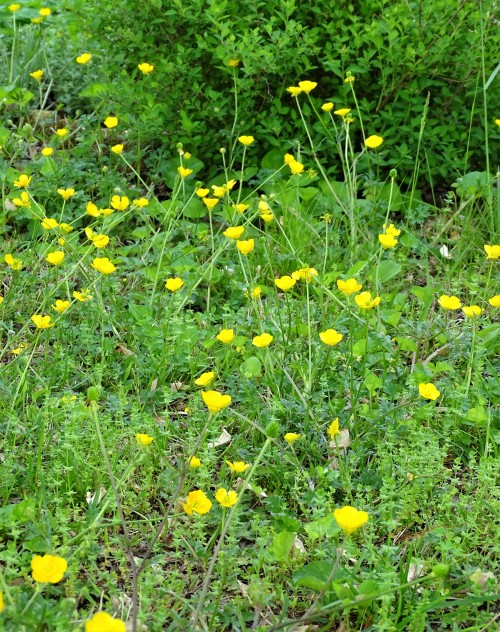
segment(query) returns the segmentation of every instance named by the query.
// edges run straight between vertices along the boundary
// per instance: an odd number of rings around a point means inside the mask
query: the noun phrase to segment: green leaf
[[[393,326],[396,326],[401,318],[402,314],[396,310],[386,309],[381,311],[381,317],[383,321]]]
[[[274,536],[271,546],[269,547],[269,551],[276,561],[282,562],[288,559],[294,542],[296,537],[296,533],[287,531],[283,531]]]
[[[292,579],[296,585],[301,586],[320,592],[323,588],[331,572],[334,562],[318,561],[307,564],[295,572]]]
[[[364,383],[371,396],[373,395],[377,389],[381,387],[383,383],[381,379],[376,375],[372,372],[368,372],[364,379]]]
[[[259,359],[255,356],[251,356],[241,365],[241,369],[244,375],[247,379],[259,377],[261,376],[262,369],[262,365]]]
[[[193,197],[183,208],[183,215],[189,218],[194,219],[198,219],[206,216],[208,211],[206,206],[197,198]]]
[[[332,513],[326,516],[305,525],[304,528],[311,539],[314,540],[327,536],[331,536],[339,530],[339,529]]]
[[[406,337],[396,337],[395,339],[399,346],[402,351],[417,352],[418,348],[417,345],[413,339]]]
[[[392,260],[384,260],[380,262],[378,270],[378,276],[379,282],[384,283],[395,276],[401,272],[402,266],[398,263]],[[373,277],[376,275],[373,273]]]
[[[87,97],[91,98],[98,97],[103,94],[107,92],[110,88],[110,84],[106,83],[95,83],[88,86],[82,90],[79,94],[80,97]]]
[[[466,414],[466,419],[475,423],[480,424],[484,423],[488,420],[488,416],[487,412],[485,408],[481,406],[477,406],[477,407],[469,409]]]

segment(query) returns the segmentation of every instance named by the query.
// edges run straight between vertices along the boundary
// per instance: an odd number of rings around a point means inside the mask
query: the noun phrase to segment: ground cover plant
[[[153,145],[142,134],[164,104],[149,92],[159,71],[156,60],[132,48],[126,71],[116,79],[114,100],[95,90],[82,93],[107,63],[78,11],[71,17],[67,5],[9,4],[1,8],[4,67],[0,137],[2,281],[0,296],[0,630],[115,632],[127,630],[312,630],[492,630],[498,628],[500,426],[498,353],[500,294],[498,283],[500,198],[496,155],[490,151],[500,137],[500,112],[489,112],[487,97],[499,80],[484,47],[475,73],[481,114],[453,124],[466,139],[480,126],[485,142],[477,171],[462,170],[450,179],[440,205],[425,200],[419,187],[429,106],[421,102],[409,176],[396,168],[401,140],[363,100],[364,86],[354,66],[320,80],[307,72],[286,86],[285,130],[291,111],[298,129],[269,148],[266,126],[246,126],[239,90],[240,48],[223,60],[222,74],[233,78],[232,113],[218,150],[205,153],[180,130],[179,137]],[[471,12],[483,40],[487,13]],[[343,101],[324,99],[325,85],[334,84]],[[457,160],[467,166],[467,141]]]

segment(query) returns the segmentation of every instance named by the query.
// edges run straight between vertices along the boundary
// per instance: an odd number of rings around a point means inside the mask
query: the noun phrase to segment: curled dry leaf
[[[103,486],[102,485],[98,492],[93,493],[92,495],[90,491],[87,491],[86,496],[86,501],[89,505],[93,503],[98,504],[99,504],[106,493],[107,491],[105,487]]]
[[[267,494],[259,487],[251,484],[247,482],[241,478],[236,479],[235,489],[239,489],[242,485],[244,489],[252,491],[256,495],[261,498],[268,498]]]
[[[333,449],[340,449],[342,455],[344,450],[348,448],[350,444],[350,434],[348,429],[346,428],[340,430],[340,431],[329,444],[329,447]]]
[[[223,428],[222,432],[216,441],[208,443],[208,447],[211,448],[217,447],[225,444],[230,442],[232,438],[230,434],[227,432],[225,428]]]

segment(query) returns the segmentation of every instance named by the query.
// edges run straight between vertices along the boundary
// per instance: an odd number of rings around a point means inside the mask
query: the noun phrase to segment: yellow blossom
[[[47,329],[52,327],[55,325],[50,323],[51,317],[50,315],[38,315],[36,314],[31,317],[32,322],[35,324],[38,329]]]
[[[67,561],[64,558],[47,554],[42,556],[36,555],[32,558],[31,562],[32,576],[35,581],[39,583],[48,583],[55,584],[61,581],[68,567]]]
[[[254,141],[255,140],[253,136],[247,136],[243,135],[243,136],[238,137],[238,141],[245,146],[247,146],[251,145]]]
[[[215,498],[219,503],[223,507],[229,508],[236,504],[238,500],[238,494],[233,490],[228,490],[221,488],[216,491]]]
[[[41,24],[43,21],[43,17],[34,17],[36,18],[31,18],[31,22],[34,24]]]
[[[239,65],[240,61],[239,59],[235,58],[231,58],[228,62],[228,66],[231,67],[236,67]]]
[[[149,205],[149,201],[147,198],[143,197],[133,200],[133,204],[138,207],[141,208],[143,208]]]
[[[100,216],[100,212],[97,207],[93,202],[89,201],[86,205],[86,214],[87,214],[93,217],[98,217]]]
[[[275,285],[281,290],[283,291],[287,291],[293,287],[296,283],[296,279],[291,277],[292,276],[285,275],[280,278],[274,280]]]
[[[488,300],[489,304],[493,307],[499,308],[500,306],[500,295],[495,295]]]
[[[484,249],[489,260],[495,260],[499,258],[500,256],[500,245],[484,245]]]
[[[186,168],[182,166],[179,166],[177,170],[181,178],[184,178],[188,176],[193,173],[193,170],[191,169]]]
[[[115,618],[105,612],[98,612],[90,619],[85,624],[85,632],[126,632],[126,625],[122,620]]]
[[[201,461],[198,457],[193,455],[188,460],[189,467],[195,469],[193,468],[197,468],[201,466]]]
[[[465,316],[469,318],[472,318],[479,317],[482,313],[484,311],[480,306],[476,305],[471,305],[473,306],[463,306],[462,310]]]
[[[292,87],[288,87],[287,90],[291,95],[291,96],[296,97],[301,94],[302,90],[302,88],[294,86],[290,86]]]
[[[261,288],[259,287],[255,287],[250,293],[250,297],[253,299],[255,299],[259,298],[262,292]]]
[[[230,395],[224,395],[218,392],[219,391],[210,390],[201,392],[202,398],[210,413],[215,414],[227,407],[231,404],[232,399]]]
[[[284,157],[284,163],[288,165],[289,165],[294,162],[295,162],[295,158],[294,157],[292,154],[287,153]]]
[[[259,348],[263,348],[268,347],[271,343],[273,339],[273,336],[267,333],[262,334],[254,337],[252,341],[253,345]]]
[[[207,196],[210,192],[210,190],[206,188],[199,188],[195,190],[196,195],[201,198],[203,198]]]
[[[376,306],[380,304],[381,300],[380,296],[372,298],[371,293],[366,291],[355,296],[355,301],[359,308],[369,310]]]
[[[274,216],[272,212],[266,212],[260,214],[260,218],[266,223],[269,223],[273,221],[274,220]]]
[[[49,263],[55,266],[59,265],[63,262],[65,255],[66,254],[62,251],[55,251],[47,254],[46,261]]]
[[[68,234],[74,230],[74,228],[72,225],[63,222],[63,223],[60,224],[59,227],[60,232],[64,234]]]
[[[325,103],[321,106],[321,108],[322,110],[326,112],[330,112],[333,110],[334,104],[335,103],[329,102]]]
[[[227,464],[231,472],[234,473],[240,474],[245,472],[250,466],[250,464],[247,464],[241,461],[237,461],[233,462],[226,460],[226,464]]]
[[[81,291],[76,291],[76,289],[73,293],[73,297],[77,300],[81,302],[84,302],[92,300],[92,295],[91,295],[89,290],[85,289]]]
[[[136,433],[136,441],[139,445],[143,446],[147,446],[151,444],[153,440],[153,437],[146,433]]]
[[[103,234],[94,234],[91,240],[94,246],[99,249],[104,248],[108,245],[110,240],[109,237]]]
[[[225,344],[229,344],[233,341],[235,337],[234,330],[232,329],[223,329],[217,334],[216,338],[220,341]]]
[[[323,343],[329,346],[334,346],[338,344],[344,336],[333,329],[329,329],[320,333],[319,336]]]
[[[60,188],[58,189],[57,190],[58,194],[65,200],[69,200],[68,199],[76,194],[75,190],[73,188],[69,188],[65,189]]]
[[[108,116],[104,121],[104,125],[109,129],[111,129],[117,126],[119,121],[117,117],[113,116]]]
[[[109,216],[114,213],[114,209],[110,208],[102,208],[104,209],[100,209],[100,214],[106,217]]]
[[[203,197],[203,202],[207,207],[210,210],[214,208],[217,204],[219,201],[219,199],[215,198]]]
[[[45,218],[41,221],[41,225],[43,229],[48,230],[54,229],[58,227],[58,221],[53,218]]]
[[[354,83],[355,79],[355,75],[354,77],[351,73],[347,73],[347,75],[345,79],[344,78],[344,83],[349,83],[347,84]]]
[[[181,278],[177,277],[173,278],[173,277],[166,280],[165,287],[166,289],[173,293],[179,291],[177,290],[181,289],[184,284],[184,282]]]
[[[68,134],[68,130],[65,128],[60,128],[55,131],[56,135],[57,135],[62,138],[66,136]]]
[[[3,595],[1,591],[0,592],[0,614],[4,609],[5,607],[4,602]]]
[[[89,53],[84,53],[79,56],[76,57],[76,61],[78,64],[85,65],[89,62],[92,57],[93,56]]]
[[[394,247],[397,245],[398,241],[394,236],[387,233],[382,233],[384,234],[379,234],[378,237],[380,243],[384,249],[389,249]]]
[[[241,254],[245,255],[245,256],[252,252],[254,249],[254,239],[250,239],[246,240],[238,240],[236,243],[237,248]]]
[[[418,387],[419,393],[423,398],[428,399],[433,401],[437,399],[441,394],[439,390],[431,383],[419,383]]]
[[[8,10],[14,13],[18,11],[21,7],[21,5],[17,3],[13,4],[8,5]]]
[[[48,157],[52,156],[53,152],[54,151],[52,147],[44,147],[41,152],[41,153],[44,157]]]
[[[351,112],[351,109],[349,108],[344,108],[334,111],[334,115],[335,114],[342,117],[346,117],[349,112]]]
[[[18,179],[14,181],[14,186],[18,188],[23,188],[27,189],[29,186],[32,179],[32,176],[24,175],[26,174],[21,174],[18,178]]]
[[[42,69],[39,69],[35,71],[30,73],[30,76],[36,80],[36,81],[40,82],[44,72]]]
[[[240,204],[233,205],[233,207],[237,212],[241,214],[243,213],[248,209],[249,205],[248,204],[238,203]]]
[[[138,69],[145,75],[150,74],[154,69],[154,65],[152,65],[146,62],[145,62],[138,64]]]
[[[20,197],[19,198],[15,198],[14,197],[13,202],[16,207],[25,207],[30,208],[30,203],[29,194],[25,191],[24,191],[20,193]]]
[[[120,211],[125,211],[129,204],[129,198],[126,196],[113,195],[111,199],[111,205],[113,209]]]
[[[292,161],[287,164],[290,168],[292,174],[295,175],[302,173],[304,169],[304,165],[301,163],[295,160]]]
[[[205,387],[212,383],[215,377],[215,373],[211,371],[212,372],[204,372],[204,373],[200,375],[200,377],[195,380],[195,384],[198,386]]]
[[[379,147],[383,142],[383,138],[380,136],[376,135],[372,135],[365,139],[365,145],[370,149],[375,149]]]
[[[96,270],[102,274],[107,275],[112,273],[116,271],[116,267],[112,263],[106,256],[101,258],[95,258],[92,263],[91,266]]]
[[[124,146],[123,144],[117,144],[111,147],[111,151],[117,155],[119,155],[123,152]]]
[[[20,259],[13,257],[11,253],[4,255],[4,260],[7,265],[13,270],[18,271],[22,269],[22,262]]]
[[[304,280],[311,283],[312,278],[318,276],[318,271],[314,268],[306,267],[298,270],[292,273],[292,278],[298,280]]]
[[[336,435],[340,433],[339,426],[339,420],[340,419],[336,418],[331,423],[327,431],[329,437],[333,440]]]
[[[388,235],[392,235],[393,237],[397,237],[401,234],[401,230],[396,228],[393,223],[392,225],[391,223],[388,227],[384,224],[383,228],[385,233]]]
[[[459,298],[454,296],[443,295],[439,297],[438,302],[441,307],[446,310],[454,310],[461,309],[462,305]]]
[[[52,9],[44,7],[46,8],[41,8],[39,11],[39,15],[43,17],[47,17],[51,15],[51,10]]]
[[[308,95],[317,85],[317,82],[307,81],[303,81],[299,82],[299,88]]]
[[[21,342],[19,346],[11,351],[15,355],[19,355],[28,348],[29,344],[28,342]]]
[[[67,310],[70,306],[70,301],[57,299],[54,305],[52,305],[52,308],[56,311],[60,313],[61,313]]]
[[[242,236],[246,229],[242,226],[238,226],[236,227],[228,227],[223,233],[223,235],[230,239],[237,240]]]
[[[227,190],[225,185],[221,186],[213,185],[212,184],[213,194],[216,197],[221,198],[226,194]]]
[[[212,503],[206,496],[203,491],[199,490],[195,490],[190,492],[185,502],[182,503],[182,507],[187,514],[191,516],[195,513],[202,515],[208,513],[212,507]]]
[[[350,506],[344,506],[344,507],[335,509],[333,513],[336,522],[346,534],[351,534],[363,526],[368,521],[369,517],[368,513],[364,511],[359,511],[355,508]]]
[[[300,438],[301,435],[296,433],[290,432],[289,432],[284,435],[284,440],[290,445]]]

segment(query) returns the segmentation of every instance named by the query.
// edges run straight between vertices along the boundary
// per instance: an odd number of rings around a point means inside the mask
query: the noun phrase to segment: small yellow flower
[[[106,217],[109,216],[114,213],[114,209],[110,208],[102,208],[104,209],[100,209],[100,214]]]
[[[454,296],[443,295],[439,297],[438,302],[441,307],[446,310],[456,310],[461,309],[462,305],[459,298]]]
[[[233,490],[229,491],[223,488],[221,488],[216,491],[215,498],[219,503],[223,507],[229,508],[236,504],[238,500],[238,494]]]
[[[24,175],[26,174],[21,174],[18,178],[18,179],[14,181],[14,186],[18,188],[23,188],[27,189],[29,186],[32,179],[32,176]]]
[[[111,151],[117,155],[119,155],[123,152],[124,146],[123,144],[117,144],[111,147]]]
[[[488,300],[489,304],[493,307],[500,308],[500,295],[496,295],[494,296]]]
[[[290,432],[289,432],[284,435],[284,440],[290,445],[291,445],[300,438],[301,435],[296,433]]]
[[[227,464],[231,472],[234,473],[240,474],[245,472],[250,466],[250,464],[247,464],[241,461],[232,462],[228,460],[226,460],[226,464]]]
[[[70,301],[57,299],[54,305],[52,305],[52,308],[56,311],[60,313],[62,313],[67,310],[70,306]]]
[[[191,169],[186,168],[182,166],[179,166],[177,170],[181,178],[184,178],[188,176],[193,173],[193,170]]]
[[[52,147],[44,147],[41,152],[41,153],[44,157],[48,157],[52,156],[53,152],[54,151]]]
[[[22,269],[22,262],[20,259],[13,257],[11,253],[4,255],[4,260],[7,265],[13,270],[18,271]]]
[[[19,355],[25,351],[28,348],[29,344],[28,342],[21,342],[19,346],[11,351],[15,355]]]
[[[48,230],[54,229],[58,227],[58,221],[53,218],[45,218],[41,221],[41,225],[43,229]]]
[[[343,337],[344,336],[333,329],[329,329],[320,333],[319,336],[322,342],[329,346],[334,346],[340,343]]]
[[[141,208],[143,208],[149,205],[149,200],[146,198],[143,197],[133,200],[133,204],[138,207]]]
[[[195,381],[196,386],[206,387],[214,381],[215,377],[215,373],[213,372],[206,372],[199,376]]]
[[[113,209],[120,211],[125,211],[129,204],[129,198],[126,196],[113,195],[111,199],[111,205]]]
[[[372,135],[365,139],[365,145],[370,149],[375,149],[379,147],[383,142],[383,138],[380,136],[376,135]]]
[[[473,318],[478,317],[481,315],[484,310],[480,307],[477,305],[473,305],[471,306],[463,306],[462,310],[465,316],[469,318]]]
[[[47,329],[52,327],[56,325],[50,323],[51,317],[50,315],[38,315],[36,314],[31,317],[32,322],[35,324],[38,329]]]
[[[382,233],[384,234],[379,234],[378,237],[380,243],[384,249],[389,249],[394,247],[397,245],[398,241],[394,236],[387,233]]]
[[[89,53],[84,53],[79,56],[76,57],[76,62],[79,64],[84,65],[88,64],[88,63],[92,57],[93,56]]]
[[[203,197],[203,202],[207,207],[210,211],[211,210],[216,206],[219,201],[219,199],[215,198]]]
[[[39,11],[39,15],[43,17],[47,17],[51,15],[51,9],[49,8],[41,8]]]
[[[495,122],[496,125],[500,127],[500,119],[496,119]]]
[[[48,583],[55,584],[61,581],[68,567],[67,561],[62,557],[50,555],[44,555],[42,556],[36,555],[31,559],[32,578],[39,583]]]
[[[294,157],[292,154],[287,153],[284,157],[284,163],[288,165],[289,165],[294,162],[295,162],[295,158]]]
[[[41,69],[39,69],[35,71],[31,73],[30,72],[30,76],[36,80],[36,81],[40,82],[44,73],[45,72]]]
[[[224,395],[218,392],[213,390],[207,391],[201,391],[202,398],[210,413],[215,414],[219,412],[230,405],[232,400],[231,395]]]
[[[49,263],[55,266],[56,266],[60,265],[63,261],[65,257],[65,253],[62,251],[55,251],[47,254],[46,261]]]
[[[500,245],[484,245],[484,249],[486,253],[488,261],[489,260],[495,260],[499,258],[500,256]]]
[[[36,18],[31,18],[31,22],[34,24],[41,24],[43,21],[43,17],[34,17]]]
[[[252,341],[253,345],[259,348],[265,348],[269,346],[273,340],[273,336],[267,333],[262,334],[254,337]]]
[[[151,444],[153,440],[153,437],[146,433],[142,434],[137,432],[136,437],[136,441],[139,445],[143,446],[147,446]]]
[[[166,280],[165,287],[166,289],[173,293],[176,292],[182,288],[184,284],[184,282],[181,278],[177,277],[173,277]]]
[[[109,129],[111,129],[117,126],[119,121],[117,117],[113,116],[108,116],[104,121],[104,125]]]
[[[293,279],[300,280],[304,280],[309,283],[313,277],[317,277],[318,273],[315,268],[305,267],[293,272],[291,275]]]
[[[202,515],[208,513],[212,507],[212,503],[206,496],[203,491],[199,490],[195,490],[190,492],[185,502],[182,503],[183,508],[186,513],[191,516],[195,513]]]
[[[71,225],[63,222],[59,226],[60,233],[67,234],[71,233],[74,229],[75,228]]]
[[[14,198],[13,201],[16,207],[25,207],[30,208],[31,204],[30,202],[29,195],[26,191],[21,192],[21,193],[19,198]]]
[[[393,223],[388,226],[388,227],[384,224],[383,228],[386,235],[391,235],[394,237],[399,237],[401,233],[401,230],[396,228]]]
[[[229,344],[232,343],[235,337],[234,330],[232,329],[223,329],[217,334],[216,338],[220,341],[225,344]]]
[[[246,256],[254,250],[254,239],[249,239],[247,240],[238,240],[236,243],[237,248],[242,255]]]
[[[335,103],[329,102],[325,103],[321,106],[321,108],[322,110],[326,112],[330,112],[333,110],[334,104]]]
[[[340,419],[336,418],[331,423],[327,431],[329,437],[333,440],[336,435],[340,433],[339,426],[339,420]]]
[[[215,197],[221,198],[226,194],[227,190],[224,184],[223,186],[212,185],[213,193]]]
[[[371,293],[366,291],[359,294],[355,296],[355,301],[359,308],[369,310],[376,306],[380,304],[381,298],[379,297],[375,297],[372,299]]]
[[[254,141],[255,140],[253,136],[247,136],[243,135],[243,136],[238,137],[238,141],[245,146],[247,146],[251,145]]]
[[[0,592],[0,614],[4,609],[5,607],[4,602],[3,595],[1,591]]]
[[[149,63],[145,62],[138,64],[138,68],[143,74],[144,75],[150,74],[154,69],[154,65],[150,65]]]
[[[98,612],[90,619],[85,624],[85,632],[126,632],[126,625],[122,620],[115,618],[105,612]]]
[[[233,58],[228,61],[228,66],[231,67],[236,67],[240,64],[240,60],[235,58]]]
[[[69,188],[65,189],[60,188],[58,189],[57,190],[58,194],[65,200],[69,200],[68,199],[76,194],[76,192],[73,188]]]
[[[95,258],[91,265],[97,271],[104,275],[108,275],[116,271],[116,267],[112,263],[106,256],[101,258]]]
[[[60,128],[55,131],[55,132],[59,137],[63,138],[68,134],[68,130],[65,128]]]
[[[344,507],[335,509],[333,513],[335,519],[338,524],[346,534],[351,534],[363,526],[368,521],[369,517],[368,513],[364,511],[359,511],[353,507],[349,506],[344,506]]]
[[[76,289],[73,293],[73,297],[77,300],[81,302],[84,302],[92,300],[92,295],[91,295],[89,290],[86,289],[81,291],[76,291]]]
[[[307,81],[303,81],[299,82],[299,88],[308,95],[317,85],[317,82]]]
[[[431,383],[419,383],[418,387],[419,393],[423,398],[428,399],[432,401],[436,400],[441,394],[439,390]]]
[[[94,234],[93,239],[92,237],[92,242],[95,247],[99,249],[105,248],[109,243],[110,240],[109,237],[103,234]]]
[[[203,198],[207,196],[210,192],[210,189],[206,188],[199,188],[195,190],[196,195],[201,198]]]
[[[261,288],[260,287],[256,287],[250,292],[250,296],[252,299],[256,299],[260,297],[262,292]]]
[[[201,465],[201,460],[196,456],[191,456],[188,460],[189,467],[195,469],[195,468],[199,468]]]
[[[292,161],[287,164],[290,168],[292,175],[294,175],[301,174],[304,170],[304,165],[301,163],[295,160]]]
[[[342,117],[346,117],[348,113],[352,111],[351,110],[350,108],[344,108],[334,111],[334,114]]]
[[[349,72],[344,80],[344,83],[349,83],[347,84],[354,83],[356,77],[351,74]]]
[[[238,226],[236,227],[228,227],[223,233],[223,235],[230,239],[237,240],[242,236],[246,229],[242,226]]]
[[[3,296],[0,296],[0,305],[2,304],[4,300]]]
[[[8,10],[14,13],[18,11],[21,7],[21,5],[16,3],[15,4],[11,4],[8,6]]]
[[[286,292],[287,291],[293,287],[296,283],[296,279],[295,279],[290,276],[286,275],[274,280],[275,285],[281,290]]]
[[[86,214],[91,216],[94,217],[98,217],[100,216],[100,212],[97,207],[93,202],[89,201],[86,205]]]
[[[288,87],[287,90],[291,95],[291,96],[296,97],[302,93],[302,88],[295,86],[290,86],[292,87]]]

